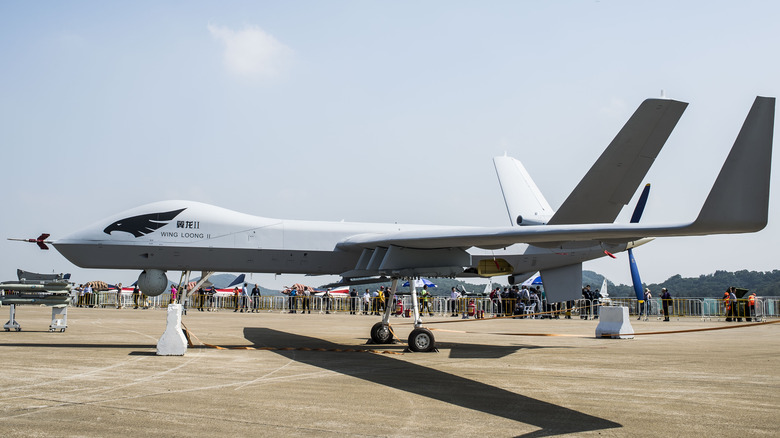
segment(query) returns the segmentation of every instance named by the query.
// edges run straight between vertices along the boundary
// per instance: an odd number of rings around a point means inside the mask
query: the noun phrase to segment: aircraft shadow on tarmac
[[[447,343],[437,342],[437,346],[441,349],[450,349],[449,357],[455,359],[469,358],[476,359],[498,359],[521,350],[540,349],[549,347],[531,346],[526,345],[522,346],[502,346],[479,344]],[[555,347],[558,348],[568,348],[566,347]]]
[[[20,347],[33,348],[37,347],[44,348],[65,348],[69,349],[73,348],[94,349],[105,349],[109,348],[122,349],[156,349],[156,344],[122,344],[116,343],[112,344],[102,343],[35,343],[27,342],[25,343],[0,343],[0,347]],[[156,352],[131,352],[130,355],[156,355]]]
[[[324,354],[320,352],[293,350],[272,350],[277,354],[305,364],[333,371],[346,375],[481,412],[535,426],[541,429],[521,436],[538,437],[623,427],[617,423],[482,383],[385,355],[375,354]],[[334,349],[356,348],[334,344],[324,340],[263,328],[244,328],[244,337],[256,347],[300,347]],[[447,343],[440,345],[460,352],[449,357],[500,357],[527,347],[519,346],[495,346]],[[397,350],[397,346],[375,346],[374,349]],[[472,348],[474,355],[464,353]]]

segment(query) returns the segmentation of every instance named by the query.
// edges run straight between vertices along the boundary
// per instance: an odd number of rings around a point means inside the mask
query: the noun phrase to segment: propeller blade
[[[629,248],[628,252],[630,269],[633,287],[635,293],[638,300],[644,300],[644,292],[638,269],[635,258],[633,254],[633,250]]]
[[[639,222],[645,207],[649,194],[650,184],[646,184],[646,185],[638,201],[630,221],[632,223],[637,223]]]
[[[637,299],[641,301],[644,300],[644,292],[637,264],[631,248],[628,251],[631,276],[633,286]],[[650,188],[650,184],[646,184],[636,206],[631,219],[630,223],[638,223],[643,213],[649,194]]]
[[[46,240],[51,235],[43,232],[38,238],[34,239],[8,238],[8,240],[15,241],[27,242],[32,243],[36,243],[39,248],[43,250],[47,250],[50,248],[45,244],[52,242]]]

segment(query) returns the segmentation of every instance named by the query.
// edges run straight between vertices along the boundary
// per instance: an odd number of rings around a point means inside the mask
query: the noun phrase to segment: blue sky
[[[441,2],[28,2],[0,1],[0,141],[4,167],[2,237],[34,237],[48,231],[54,240],[102,218],[145,203],[167,199],[190,199],[261,216],[299,219],[493,226],[509,224],[490,158],[506,153],[521,160],[554,208],[558,207],[643,99],[661,94],[691,103],[645,180],[654,186],[642,222],[663,224],[694,219],[756,95],[778,96],[780,85],[778,6],[771,2],[621,2],[617,1]],[[659,282],[675,274],[694,276],[722,269],[772,270],[778,267],[773,255],[780,230],[773,215],[779,186],[774,177],[768,228],[754,235],[660,239],[635,251],[645,282]],[[137,271],[100,272],[75,268],[57,252],[0,240],[0,279],[14,279],[16,267],[41,272],[73,272],[75,280],[135,281]],[[616,260],[602,260],[584,265],[621,284],[631,281],[625,253]],[[276,288],[295,279],[254,275],[252,280]],[[633,204],[622,213],[620,221],[628,222]]]

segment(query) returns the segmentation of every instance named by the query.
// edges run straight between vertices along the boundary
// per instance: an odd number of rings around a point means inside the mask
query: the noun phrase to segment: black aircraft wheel
[[[408,343],[409,349],[414,352],[429,352],[435,350],[435,342],[433,334],[430,330],[423,328],[416,328],[409,334]]]
[[[392,343],[392,333],[390,332],[389,325],[387,326],[383,325],[382,322],[377,322],[372,328],[370,333],[373,343],[378,344],[388,344]]]

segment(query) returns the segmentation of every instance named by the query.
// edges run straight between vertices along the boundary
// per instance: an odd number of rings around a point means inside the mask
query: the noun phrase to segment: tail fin
[[[690,228],[701,234],[754,232],[765,228],[768,219],[769,196],[775,103],[775,98],[758,96],[755,101],[719,174],[696,220]]]
[[[502,191],[505,203],[510,219],[511,225],[539,225],[547,223],[554,212],[520,161],[507,156],[493,158],[494,164]]]
[[[245,274],[242,274],[238,276],[228,285],[228,288],[238,285],[244,282],[245,280]]]
[[[552,225],[569,224],[610,223],[614,222],[624,205],[628,204],[660,151],[688,105],[684,102],[664,99],[646,99],[638,108],[576,187],[567,198],[548,223]]]

